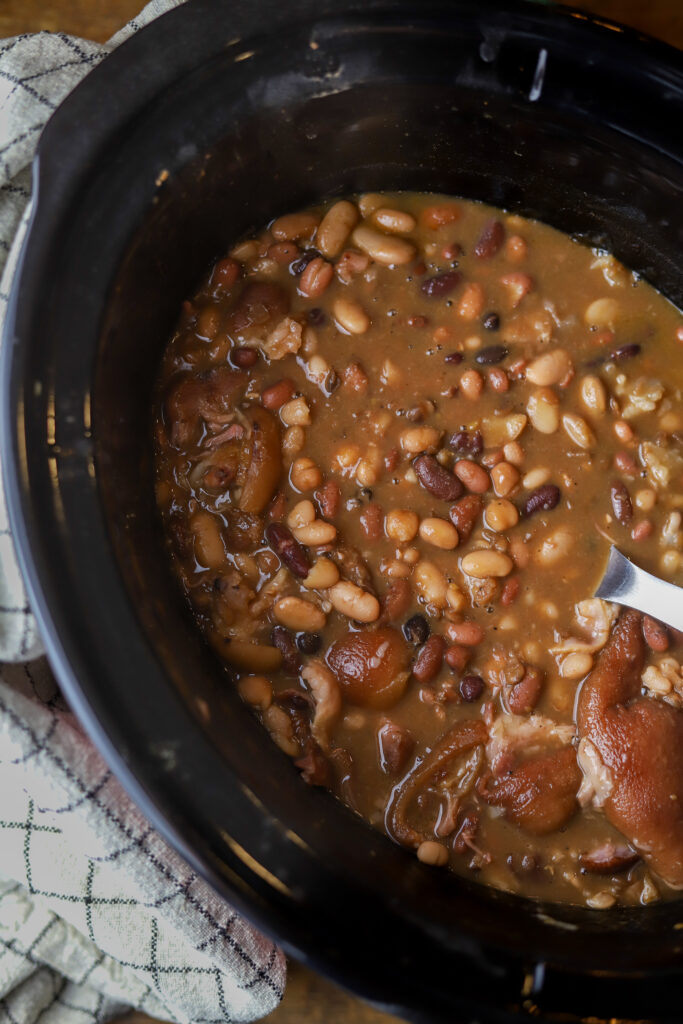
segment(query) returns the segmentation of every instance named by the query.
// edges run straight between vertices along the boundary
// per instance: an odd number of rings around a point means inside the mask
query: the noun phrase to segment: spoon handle
[[[613,546],[610,553],[605,573],[595,593],[597,597],[633,608],[651,615],[655,618],[679,630],[683,630],[683,589],[675,585],[662,580],[636,566]]]

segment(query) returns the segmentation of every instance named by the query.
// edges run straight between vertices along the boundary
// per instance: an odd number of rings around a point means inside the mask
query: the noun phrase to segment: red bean
[[[252,367],[257,361],[258,357],[258,353],[256,349],[245,347],[235,347],[230,354],[230,360],[234,366],[243,369]]]
[[[656,652],[663,652],[667,650],[669,646],[669,637],[665,626],[650,616],[645,615],[643,619],[643,633],[645,641],[651,649]]]
[[[485,636],[485,632],[481,625],[473,621],[466,620],[460,623],[450,623],[447,628],[448,637],[454,643],[466,646],[476,646],[482,642]]]
[[[488,259],[493,257],[500,249],[505,239],[505,230],[501,221],[495,219],[491,219],[485,223],[478,240],[474,248],[475,255],[480,259]]]
[[[439,463],[435,457],[430,455],[422,455],[415,461],[414,466],[420,484],[432,495],[442,500],[455,501],[463,494],[464,488],[462,484],[455,476]]]
[[[377,540],[384,534],[384,514],[381,507],[376,503],[369,503],[362,512],[360,516],[361,529],[368,540]]]
[[[415,746],[415,742],[410,732],[391,720],[385,719],[380,726],[377,736],[379,751],[380,766],[386,774],[397,774],[405,765]]]
[[[519,715],[531,712],[536,705],[540,697],[543,685],[543,676],[539,669],[528,667],[522,679],[511,688],[507,698],[508,707],[511,712]]]
[[[463,670],[469,661],[471,654],[471,650],[463,645],[455,644],[447,648],[444,658],[449,667],[457,671]]]
[[[460,543],[465,543],[469,538],[473,528],[483,509],[483,500],[477,495],[471,494],[463,497],[453,505],[449,511],[449,515],[458,532]]]
[[[462,279],[462,274],[456,270],[446,271],[426,279],[421,283],[421,290],[426,296],[437,298],[445,296],[451,293],[460,283]]]
[[[407,613],[412,601],[412,589],[407,579],[396,579],[390,584],[382,601],[382,609],[381,622],[394,622],[400,620]]]
[[[277,410],[292,398],[296,389],[293,381],[288,378],[284,378],[271,385],[262,392],[261,397],[261,403],[266,409]]]
[[[307,576],[311,566],[309,557],[302,545],[295,539],[288,527],[280,523],[271,523],[266,529],[265,534],[267,542],[272,549],[291,572],[296,576],[303,579]]]
[[[528,517],[540,510],[547,511],[551,510],[557,506],[561,496],[560,490],[556,485],[546,484],[535,489],[527,498],[524,504],[523,511],[524,515]]]
[[[413,665],[412,672],[417,681],[422,684],[429,684],[438,674],[442,665],[445,643],[443,637],[435,634],[430,637],[421,649]]]
[[[337,514],[341,500],[341,492],[338,484],[332,480],[328,480],[320,489],[316,491],[314,496],[319,505],[322,516],[327,519],[332,520]]]
[[[621,524],[626,525],[631,521],[633,514],[633,508],[630,496],[628,490],[622,481],[616,481],[611,485],[610,492],[611,502],[615,517]]]
[[[465,675],[461,680],[459,689],[463,700],[469,703],[478,700],[484,692],[485,685],[483,680],[479,675]]]

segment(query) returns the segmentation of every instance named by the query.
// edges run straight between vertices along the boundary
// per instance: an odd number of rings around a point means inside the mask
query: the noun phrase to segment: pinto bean
[[[318,228],[316,236],[316,244],[324,256],[332,258],[338,255],[350,233],[357,224],[359,217],[358,208],[348,200],[341,200],[333,205],[324,216]]]
[[[482,259],[490,259],[499,251],[505,240],[505,228],[501,221],[494,218],[487,221],[484,225],[474,248],[474,253],[477,258]]]
[[[538,702],[543,686],[543,674],[537,668],[530,666],[526,670],[522,679],[512,687],[507,695],[507,703],[511,713],[520,715],[530,713]]]
[[[485,630],[477,623],[470,620],[466,620],[460,623],[450,623],[447,628],[447,633],[450,640],[454,643],[461,644],[467,646],[476,646],[484,640],[485,636]]]
[[[442,636],[433,634],[426,642],[421,649],[413,665],[412,671],[415,678],[420,684],[428,684],[437,676],[441,668],[445,647],[445,642]]]
[[[439,463],[435,457],[430,455],[421,455],[413,464],[418,479],[423,488],[435,497],[448,501],[456,501],[463,493],[463,485],[455,476]]]
[[[630,495],[626,486],[622,481],[614,481],[610,488],[610,497],[614,514],[618,521],[623,525],[627,525],[631,520],[633,516],[633,508]]]
[[[465,543],[469,538],[473,528],[483,509],[483,501],[477,494],[469,494],[459,499],[450,509],[449,515],[458,532],[461,543]]]
[[[299,290],[302,295],[308,298],[316,298],[323,294],[331,282],[334,276],[334,269],[331,264],[320,257],[316,257],[307,265],[300,277]]]
[[[491,487],[491,481],[489,476],[485,469],[469,459],[462,459],[457,461],[454,467],[454,472],[457,477],[467,488],[470,491],[477,494],[485,493]]]
[[[401,619],[405,614],[410,606],[412,599],[412,591],[409,582],[405,579],[395,579],[389,586],[384,596],[382,603],[382,609],[381,622],[395,622]]]
[[[451,669],[458,671],[462,671],[466,666],[471,656],[471,649],[459,644],[453,644],[446,649],[444,659]]]
[[[288,527],[281,523],[270,523],[265,532],[267,543],[293,575],[301,579],[305,579],[310,571],[311,565],[308,554],[302,546],[294,537]]]

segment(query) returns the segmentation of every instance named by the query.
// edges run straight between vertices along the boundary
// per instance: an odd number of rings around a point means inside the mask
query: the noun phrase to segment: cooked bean
[[[543,674],[536,667],[528,666],[525,671],[523,678],[517,683],[512,686],[507,696],[507,703],[510,713],[520,715],[530,713],[535,707],[539,700],[543,686]]]
[[[455,351],[448,354],[444,357],[444,363],[451,365],[458,365],[463,362],[464,358],[464,354],[459,351]]]
[[[383,532],[384,516],[382,508],[376,503],[370,503],[363,510],[360,516],[360,523],[364,535],[368,540],[375,541],[381,537]]]
[[[593,666],[593,660],[592,655],[586,652],[572,652],[565,656],[562,660],[559,667],[559,673],[562,678],[572,679],[580,679],[586,676],[591,670]]]
[[[477,319],[481,314],[485,305],[485,293],[483,287],[477,282],[467,282],[464,287],[459,300],[457,308],[458,315],[462,318],[471,321]]]
[[[271,233],[277,241],[287,241],[310,238],[318,225],[318,219],[315,215],[308,213],[294,213],[277,218],[271,225]]]
[[[434,448],[438,445],[441,436],[441,432],[435,428],[426,426],[420,426],[403,431],[400,437],[401,448],[406,452],[410,454],[418,454]]]
[[[516,467],[505,461],[500,462],[491,469],[491,480],[495,493],[500,497],[505,497],[513,492],[519,482],[520,474]]]
[[[288,378],[283,378],[264,390],[261,395],[261,404],[266,408],[272,410],[280,409],[284,405],[291,400],[295,392],[295,386],[292,380]]]
[[[595,446],[596,442],[595,436],[586,422],[583,418],[575,414],[565,412],[562,416],[562,424],[565,431],[572,441],[579,447],[583,449],[588,449]]]
[[[349,201],[341,200],[333,205],[324,216],[318,228],[316,235],[316,244],[324,256],[332,258],[340,253],[349,235],[358,222],[359,214],[357,207]]]
[[[417,534],[419,526],[419,518],[414,511],[406,509],[395,509],[388,513],[385,519],[385,531],[388,537],[398,543],[407,543],[414,539]]]
[[[561,495],[560,489],[556,485],[550,484],[546,484],[535,489],[527,498],[524,504],[523,511],[524,515],[528,517],[540,510],[547,511],[551,510],[556,507],[560,499]]]
[[[480,373],[473,369],[469,369],[462,374],[459,384],[462,392],[465,397],[472,401],[476,401],[481,395],[483,390],[484,382]]]
[[[267,543],[291,572],[299,578],[304,579],[308,576],[310,568],[310,561],[307,553],[284,524],[278,523],[270,523],[265,532]]]
[[[500,393],[508,392],[510,384],[509,379],[505,371],[499,368],[495,368],[490,370],[487,376],[488,383],[493,390]]]
[[[626,525],[631,521],[633,514],[633,507],[628,489],[622,481],[614,481],[610,488],[610,496],[613,510],[616,518],[622,525]]]
[[[498,314],[494,312],[486,313],[482,320],[483,327],[488,330],[497,331],[500,327],[500,318]]]
[[[477,494],[469,494],[459,499],[450,509],[449,515],[458,532],[461,543],[466,543],[479,516],[483,507],[482,499]]]
[[[435,634],[430,637],[423,645],[413,665],[412,670],[413,675],[419,683],[425,685],[431,682],[438,674],[442,665],[445,643],[443,637]]]
[[[579,862],[583,870],[597,875],[611,875],[627,870],[637,863],[640,858],[637,852],[625,844],[619,844],[608,841],[590,851],[580,854]]]
[[[311,655],[317,653],[320,649],[322,645],[322,639],[320,635],[315,633],[303,632],[298,635],[296,639],[297,648],[304,654]]]
[[[298,397],[286,402],[280,409],[280,417],[283,423],[287,426],[305,426],[311,424],[310,409],[306,400],[302,397]]]
[[[479,699],[483,694],[485,687],[484,680],[478,675],[470,674],[463,677],[460,682],[459,689],[464,702],[471,703]]]
[[[262,644],[230,639],[223,651],[225,657],[230,663],[238,668],[257,674],[275,672],[282,666],[282,655],[280,650],[271,645]]]
[[[456,501],[463,493],[463,484],[455,476],[444,467],[431,455],[421,455],[413,464],[418,479],[423,488],[435,497],[447,501]]]
[[[423,294],[431,298],[439,298],[444,297],[452,293],[458,286],[462,280],[462,274],[457,270],[449,270],[425,279],[421,284],[420,289]]]
[[[641,350],[641,345],[634,343],[622,346],[610,352],[610,358],[616,361],[623,361],[634,357],[640,354]]]
[[[274,627],[271,632],[271,644],[281,652],[282,658],[282,667],[285,672],[290,675],[298,676],[301,666],[301,662],[294,638],[287,627],[283,624]]]
[[[487,526],[497,532],[504,532],[512,528],[518,522],[519,516],[516,506],[511,502],[503,498],[493,499],[486,507],[485,514],[485,522]]]
[[[669,646],[669,638],[667,630],[665,626],[650,616],[646,615],[643,618],[643,634],[646,642],[651,649],[656,652],[663,652],[667,650]]]
[[[339,327],[345,332],[356,335],[365,333],[370,328],[370,319],[358,302],[342,296],[335,299],[333,306],[333,313]]]
[[[301,631],[314,632],[325,627],[326,617],[323,611],[311,601],[303,598],[292,596],[280,598],[273,606],[273,612],[279,623],[287,628],[296,632]]]
[[[534,429],[544,434],[553,434],[559,429],[560,420],[559,400],[554,392],[549,388],[542,388],[533,393],[529,397],[526,408],[529,419]]]
[[[527,366],[525,375],[527,380],[534,384],[544,387],[560,383],[568,377],[574,367],[570,356],[564,349],[558,348],[538,357]]]
[[[467,575],[479,579],[485,579],[491,577],[505,577],[512,571],[514,564],[509,556],[494,549],[480,549],[469,553],[462,558],[461,565],[463,572]]]
[[[242,347],[235,347],[230,354],[230,361],[236,368],[245,369],[254,366],[258,359],[258,351],[252,348]]]
[[[326,557],[322,557],[317,559],[313,566],[305,577],[303,584],[307,589],[327,589],[333,585],[339,580],[340,576],[339,570],[333,561]]]
[[[403,633],[406,639],[411,643],[420,645],[425,643],[429,635],[429,626],[424,616],[417,614],[408,619],[403,627]]]
[[[295,529],[294,532],[296,539],[307,546],[323,546],[334,542],[337,534],[337,530],[335,526],[323,520],[316,520],[311,523],[304,525]]]
[[[384,234],[361,223],[353,232],[352,237],[353,242],[379,264],[391,266],[409,263],[414,258],[416,251],[414,245],[403,239],[397,237]]]
[[[253,675],[244,677],[238,681],[238,692],[244,701],[259,710],[264,711],[271,705],[273,693],[271,684],[266,677],[259,675]]]
[[[446,578],[437,566],[430,562],[423,560],[416,565],[412,577],[415,587],[425,603],[433,605],[437,608],[444,608],[447,603],[447,592],[448,584]]]
[[[410,732],[396,723],[385,718],[380,727],[377,736],[381,769],[388,774],[398,774],[405,766],[415,746],[415,742]]]
[[[505,228],[501,221],[494,218],[487,221],[484,225],[474,248],[474,254],[480,259],[490,259],[499,251],[505,240]]]
[[[331,282],[334,276],[334,269],[331,264],[320,257],[316,257],[308,263],[300,277],[299,290],[302,295],[308,298],[317,298],[323,294]]]
[[[576,546],[576,537],[574,531],[567,526],[559,526],[546,537],[542,541],[534,553],[534,562],[544,568],[550,568],[555,566],[564,559],[568,558]]]
[[[450,523],[437,517],[429,517],[422,520],[419,527],[419,534],[421,538],[434,546],[446,550],[454,549],[458,544],[459,537],[456,528]]]
[[[421,217],[421,221],[424,226],[430,229],[435,230],[447,224],[453,223],[460,219],[462,214],[461,209],[456,203],[442,203],[427,207],[422,210]]]
[[[417,857],[423,863],[430,866],[445,866],[448,862],[448,853],[446,849],[442,844],[432,840],[425,840],[418,845],[417,852]]]
[[[301,492],[313,490],[322,483],[322,474],[320,470],[311,458],[307,457],[302,457],[294,460],[290,469],[290,481],[293,487]]]
[[[381,612],[379,602],[375,596],[348,580],[341,580],[329,589],[328,593],[329,599],[336,610],[354,620],[365,623],[375,622]]]
[[[467,646],[477,646],[485,639],[485,631],[480,624],[470,620],[466,620],[459,623],[449,623],[447,630],[448,637],[451,642]]]
[[[200,510],[193,515],[190,521],[190,529],[194,537],[194,549],[197,562],[204,567],[211,569],[221,568],[226,563],[226,554],[221,531],[221,520],[216,516],[204,510]]]
[[[461,459],[456,462],[454,468],[454,472],[457,477],[472,493],[481,494],[486,492],[491,487],[491,481],[489,476],[485,469],[468,459]]]
[[[587,410],[598,415],[602,415],[606,411],[607,405],[607,397],[605,387],[600,378],[594,375],[587,375],[583,377],[581,384],[581,395],[582,401]]]
[[[588,326],[599,327],[612,327],[619,313],[619,304],[614,298],[603,298],[592,301],[587,307],[584,313],[584,321]]]
[[[477,431],[471,433],[465,430],[460,430],[453,434],[448,442],[449,447],[457,454],[468,455],[475,455],[480,454],[483,450],[483,440],[481,432]]]
[[[293,530],[308,525],[314,521],[316,517],[315,507],[310,499],[303,499],[296,504],[290,511],[287,517],[287,524],[289,528]]]
[[[493,365],[501,362],[508,354],[508,349],[502,345],[492,345],[481,349],[475,356],[475,361],[482,365]]]
[[[385,230],[393,233],[404,234],[409,233],[415,229],[416,225],[415,218],[410,214],[406,212],[382,207],[376,210],[372,213],[371,218],[377,225]]]

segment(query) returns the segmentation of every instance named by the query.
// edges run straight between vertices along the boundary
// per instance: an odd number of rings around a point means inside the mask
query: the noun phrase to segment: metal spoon
[[[655,618],[679,630],[683,630],[683,588],[664,581],[636,566],[616,548],[612,546],[604,575],[595,592],[596,597],[630,607],[651,615]]]

